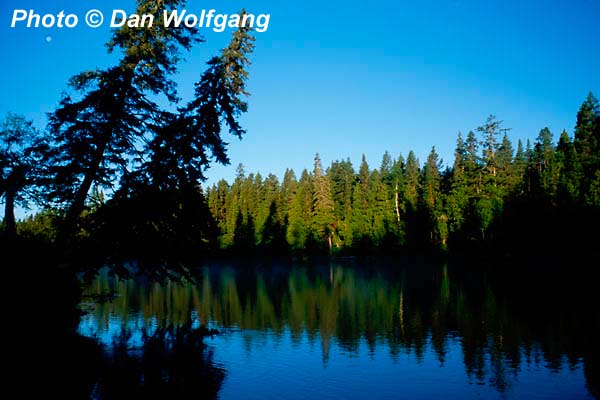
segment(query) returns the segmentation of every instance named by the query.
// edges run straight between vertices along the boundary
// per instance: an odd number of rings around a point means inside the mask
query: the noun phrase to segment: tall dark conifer
[[[27,205],[31,200],[36,199],[36,186],[39,182],[42,171],[40,160],[47,150],[47,145],[41,133],[33,127],[32,122],[19,115],[9,113],[0,124],[0,197],[4,202],[4,229],[9,236],[16,236],[16,222],[14,210],[16,204]]]
[[[194,42],[201,41],[196,29],[171,29],[157,22],[153,29],[123,27],[115,31],[108,45],[109,51],[119,51],[120,59],[116,65],[107,69],[87,71],[74,76],[70,82],[71,88],[78,94],[74,97],[66,96],[62,99],[58,108],[50,117],[49,127],[55,147],[50,159],[49,196],[53,202],[67,206],[66,223],[63,232],[70,233],[76,220],[83,210],[88,193],[93,185],[111,187],[118,176],[127,174],[131,161],[137,157],[141,141],[154,133],[157,127],[162,125],[162,115],[154,98],[161,96],[172,102],[177,101],[176,87],[170,77],[176,70],[180,52],[189,50]],[[154,14],[159,21],[162,17],[162,11],[153,0],[138,0],[136,14]],[[180,0],[163,0],[162,6],[168,8],[180,7],[184,2]]]

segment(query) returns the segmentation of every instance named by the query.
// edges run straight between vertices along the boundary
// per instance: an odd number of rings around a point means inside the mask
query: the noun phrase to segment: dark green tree
[[[16,233],[16,223],[14,211],[16,204],[27,205],[29,201],[36,198],[36,186],[39,182],[42,171],[40,161],[47,149],[44,139],[40,132],[34,128],[32,122],[19,115],[9,113],[0,124],[0,197],[4,202],[4,228],[7,234],[13,237]]]
[[[521,140],[519,138],[517,145],[517,149],[515,153],[513,169],[513,173],[515,181],[514,185],[515,195],[520,197],[524,192],[524,176],[527,170],[528,161],[526,153]]]
[[[483,154],[482,153],[483,169],[483,188],[485,192],[485,196],[498,198],[502,196],[501,190],[498,186],[498,172],[499,166],[498,153],[500,146],[497,140],[501,134],[505,133],[510,129],[502,128],[502,121],[498,120],[494,115],[490,115],[487,119],[485,124],[477,128],[478,132],[482,133],[483,137],[481,142]]]
[[[432,149],[423,168],[422,189],[422,198],[423,206],[427,219],[429,234],[429,240],[431,244],[440,246],[445,248],[447,243],[448,229],[447,223],[448,218],[444,211],[443,198],[441,190],[441,176],[440,172],[441,166],[441,162],[434,146]]]
[[[364,247],[370,247],[371,231],[371,215],[370,202],[371,176],[369,166],[363,153],[356,183],[354,186],[352,208],[353,215],[352,230],[354,237],[354,241]]]
[[[406,207],[409,212],[416,212],[418,200],[419,188],[419,166],[418,161],[413,151],[408,153],[404,175],[404,200],[406,204]]]
[[[153,29],[123,27],[115,31],[108,45],[110,53],[116,50],[121,53],[118,64],[105,70],[86,71],[75,76],[70,81],[71,88],[77,93],[75,97],[66,96],[62,99],[58,108],[50,117],[49,128],[54,144],[54,150],[49,160],[50,167],[49,196],[52,201],[67,206],[64,233],[69,234],[84,208],[89,191],[93,185],[112,187],[118,176],[127,174],[129,163],[139,155],[140,143],[154,133],[163,125],[163,115],[155,99],[163,95],[170,102],[177,102],[175,83],[170,77],[176,70],[180,52],[189,50],[194,42],[201,41],[196,29],[171,29],[158,22]],[[140,14],[154,14],[159,22],[163,17],[154,0],[138,0],[136,12]],[[178,8],[185,2],[180,0],[163,0],[163,8]]]
[[[450,192],[447,197],[446,206],[449,229],[450,233],[456,233],[462,230],[468,215],[469,197],[468,179],[467,148],[466,144],[463,139],[460,131],[457,140],[457,144],[455,150],[455,157],[452,169]]]
[[[286,238],[289,245],[292,250],[297,251],[305,250],[309,239],[311,228],[310,223],[312,215],[312,179],[307,170],[303,170],[301,177],[298,183],[296,191],[292,198],[288,214],[288,224],[286,232]]]
[[[575,127],[574,140],[574,145],[576,150],[578,161],[581,165],[582,173],[580,184],[580,190],[581,201],[593,205],[595,196],[587,196],[590,191],[597,192],[597,176],[600,169],[600,106],[598,101],[592,93],[589,93],[586,99],[581,106],[577,114],[577,122]]]
[[[574,141],[576,149],[581,159],[585,169],[598,164],[599,155],[598,151],[600,144],[600,138],[597,137],[598,133],[597,125],[598,117],[600,114],[600,107],[598,101],[592,93],[589,93],[586,99],[582,104],[577,114],[577,122],[575,128],[575,136]]]
[[[500,189],[501,195],[504,197],[509,194],[513,193],[518,183],[518,177],[515,173],[513,155],[513,149],[512,144],[507,135],[504,134],[497,153],[497,163],[498,167],[497,178],[497,183]]]
[[[403,244],[405,239],[405,214],[406,210],[404,202],[401,199],[401,194],[404,193],[405,186],[404,175],[405,163],[401,154],[397,159],[394,160],[391,168],[389,181],[390,189],[393,196],[394,211],[395,217],[395,222],[392,229],[390,229],[392,236],[395,237],[397,244]]]
[[[369,194],[369,213],[371,227],[370,232],[371,241],[375,247],[381,247],[388,239],[392,239],[388,236],[394,233],[394,227],[396,218],[394,214],[394,207],[393,198],[391,194],[390,179],[390,168],[382,169],[371,171]],[[382,166],[386,161],[386,154],[384,156]],[[388,163],[391,164],[391,158]]]
[[[332,192],[334,203],[336,222],[336,234],[339,239],[346,247],[350,247],[353,241],[352,222],[352,217],[353,213],[352,206],[352,201],[353,189],[356,179],[355,172],[349,159],[345,161],[334,161],[328,169],[327,174],[331,182]]]
[[[480,195],[483,190],[483,172],[481,166],[481,160],[478,154],[479,148],[479,143],[473,131],[469,131],[465,143],[465,154],[464,159],[466,179],[471,195]]]
[[[332,194],[331,183],[329,179],[324,173],[318,152],[314,159],[313,182],[313,202],[311,223],[313,235],[316,243],[327,243],[327,248],[331,251],[333,246],[335,229],[335,223],[334,204]]]
[[[555,150],[551,131],[546,127],[539,132],[533,151],[533,163],[532,167],[533,185],[532,189],[536,197],[540,198],[553,199],[556,195],[558,183],[559,173],[555,159]]]
[[[582,170],[576,152],[574,145],[567,132],[563,130],[560,136],[556,149],[556,161],[560,173],[557,191],[558,201],[563,204],[575,204],[579,198],[579,184],[581,180]]]
[[[238,120],[239,115],[247,111],[247,104],[242,97],[249,95],[244,86],[248,76],[247,69],[250,62],[248,58],[254,47],[249,28],[241,26],[235,32],[228,46],[222,50],[220,56],[214,57],[208,62],[208,68],[197,83],[194,99],[177,114],[162,112],[163,125],[158,128],[157,132],[144,153],[149,154],[149,160],[141,166],[147,179],[156,186],[173,190],[196,186],[204,177],[204,171],[212,159],[221,164],[228,164],[229,160],[226,154],[226,144],[221,135],[223,124],[228,127],[230,133],[239,138],[245,133]]]

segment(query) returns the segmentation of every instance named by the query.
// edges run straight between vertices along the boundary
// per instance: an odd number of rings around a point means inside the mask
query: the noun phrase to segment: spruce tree
[[[406,202],[407,208],[410,212],[416,212],[418,200],[419,186],[419,168],[418,161],[413,151],[408,153],[404,175],[404,201]]]
[[[311,229],[310,225],[312,209],[312,180],[310,175],[305,168],[302,173],[297,185],[297,189],[292,198],[288,214],[288,223],[286,233],[286,240],[291,249],[295,251],[301,251],[306,249]]]
[[[371,214],[369,197],[371,184],[370,181],[370,171],[365,155],[363,154],[358,174],[358,178],[353,191],[353,198],[352,207],[353,217],[352,230],[355,242],[360,243],[362,247],[369,247],[371,235]]]
[[[580,190],[581,201],[590,204],[588,194],[595,184],[596,177],[597,173],[600,169],[600,106],[598,101],[592,93],[589,93],[586,99],[581,106],[577,114],[577,122],[575,128],[574,141],[577,157],[582,169],[582,173],[579,192]]]
[[[443,211],[443,200],[440,188],[441,182],[440,167],[441,169],[441,163],[434,146],[432,149],[423,168],[422,196],[423,205],[427,218],[427,222],[429,226],[429,239],[432,244],[437,245],[446,246],[447,235],[448,231],[447,224],[448,219],[446,215]]]
[[[33,127],[32,122],[19,115],[9,113],[0,124],[0,197],[4,202],[4,229],[9,236],[16,236],[16,223],[14,211],[16,204],[27,205],[30,200],[36,199],[36,186],[40,181],[40,177],[43,171],[39,162],[47,150],[47,145],[41,133]]]
[[[497,189],[497,177],[499,162],[497,155],[499,148],[498,137],[509,129],[502,128],[502,121],[498,120],[494,115],[490,115],[487,119],[485,124],[476,129],[483,134],[483,138],[481,142],[483,154],[482,155],[482,159],[484,164],[483,175],[483,184],[487,196],[499,197],[500,194]]]
[[[403,244],[405,233],[404,229],[405,217],[404,213],[406,212],[405,206],[401,199],[401,193],[404,193],[404,189],[405,185],[403,173],[405,167],[402,155],[400,154],[398,158],[393,162],[391,170],[390,187],[391,192],[393,195],[395,222],[390,229],[390,233],[396,238],[399,244]]]
[[[349,159],[345,161],[334,161],[328,169],[327,174],[331,182],[332,188],[332,193],[334,201],[337,232],[339,239],[346,247],[351,247],[353,242],[352,219],[353,214],[352,201],[353,188],[356,180],[355,172]]]
[[[501,196],[505,197],[509,194],[512,193],[517,184],[517,178],[514,170],[513,159],[513,149],[512,144],[507,135],[505,133],[498,149],[497,155],[498,173],[497,182],[501,192]]]
[[[228,164],[229,160],[226,153],[226,144],[221,135],[222,125],[227,125],[230,133],[239,138],[245,133],[238,120],[239,115],[247,111],[247,104],[242,97],[248,95],[245,85],[248,76],[247,69],[250,62],[248,58],[254,47],[249,27],[240,26],[234,33],[229,45],[221,51],[220,56],[214,57],[208,62],[208,67],[196,84],[194,99],[178,113],[174,114],[163,112],[164,124],[150,143],[146,151],[150,159],[141,167],[148,179],[155,185],[173,189],[180,189],[187,186],[193,187],[204,178],[204,172],[213,157],[217,163]]]
[[[514,187],[515,191],[515,195],[522,195],[524,192],[524,177],[526,173],[527,169],[528,162],[526,153],[523,146],[521,139],[519,139],[517,145],[517,149],[515,153],[513,171],[514,169],[515,183]]]
[[[87,71],[74,76],[70,81],[70,86],[77,94],[75,98],[65,95],[58,108],[50,117],[49,128],[54,144],[54,152],[50,154],[49,198],[54,202],[67,205],[66,224],[63,231],[68,234],[84,207],[88,193],[93,185],[111,187],[118,176],[126,174],[131,160],[137,158],[140,144],[161,125],[161,113],[155,98],[162,96],[174,103],[177,99],[175,84],[169,77],[176,72],[180,52],[189,50],[194,42],[201,41],[196,29],[171,29],[159,23],[153,29],[122,27],[115,31],[108,47],[110,52],[117,50],[121,53],[119,63],[107,69]],[[138,0],[136,12],[140,14],[154,14],[159,21],[163,16],[153,0]],[[162,5],[167,8],[179,7],[184,3],[179,0],[165,0]]]
[[[371,227],[370,232],[370,241],[376,247],[381,247],[389,238],[390,232],[395,222],[393,199],[390,193],[389,178],[389,172],[383,175],[380,169],[371,172],[370,180],[369,201],[370,205],[369,209]]]
[[[455,157],[452,169],[450,193],[447,198],[446,207],[448,217],[449,231],[453,233],[461,231],[465,223],[467,217],[469,201],[467,173],[467,147],[459,131],[455,152]]]
[[[546,127],[539,132],[533,151],[533,187],[534,195],[538,198],[543,198],[552,199],[556,196],[559,175],[555,161],[555,150],[553,145],[552,132]]]
[[[284,216],[284,220],[287,225],[289,218],[289,214],[290,208],[293,198],[296,194],[298,183],[295,173],[292,169],[287,168],[284,174],[281,190],[282,210],[281,210]]]
[[[483,189],[482,171],[480,163],[480,158],[478,154],[479,147],[479,143],[473,131],[469,131],[465,143],[465,153],[464,160],[467,185],[471,195],[479,195]]]
[[[575,130],[574,144],[584,166],[587,170],[591,165],[598,164],[600,140],[597,136],[597,131],[596,126],[598,117],[600,114],[600,107],[598,101],[592,93],[589,93],[586,99],[582,104],[577,114],[577,120]]]
[[[330,252],[333,246],[335,227],[334,203],[332,195],[331,182],[324,173],[318,152],[314,159],[313,182],[313,198],[312,217],[311,222],[313,235],[317,243],[326,243]]]

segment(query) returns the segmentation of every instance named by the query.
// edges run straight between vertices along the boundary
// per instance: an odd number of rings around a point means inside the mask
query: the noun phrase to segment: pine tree
[[[238,164],[236,171],[236,177],[229,189],[226,198],[224,216],[225,214],[225,219],[221,224],[221,234],[220,238],[221,248],[228,249],[233,247],[235,243],[235,234],[236,226],[238,223],[238,215],[242,209],[241,193],[243,184],[246,179],[245,171],[242,164]],[[242,223],[243,221],[243,213],[242,215]]]
[[[370,242],[376,247],[382,246],[387,240],[390,233],[390,227],[395,224],[394,207],[392,197],[390,194],[389,177],[389,172],[383,175],[380,169],[371,172],[370,181],[369,197],[370,211],[369,209],[371,227],[370,231]]]
[[[422,196],[425,208],[429,211],[432,211],[436,209],[436,205],[439,201],[440,189],[440,182],[441,178],[440,173],[440,164],[435,147],[432,147],[431,151],[423,168],[423,179],[422,188],[423,192]]]
[[[411,150],[408,154],[404,174],[404,186],[403,201],[406,212],[406,243],[410,246],[419,246],[423,243],[424,231],[426,232],[425,225],[421,214],[421,210],[419,206],[420,196],[420,172],[419,163],[414,153]]]
[[[577,114],[577,122],[575,128],[575,136],[574,141],[575,147],[582,161],[584,168],[588,169],[592,165],[597,164],[600,157],[599,152],[600,138],[597,137],[597,133],[595,127],[597,123],[597,119],[600,114],[600,107],[598,101],[592,93],[589,93],[586,99],[582,104]]]
[[[517,177],[514,170],[513,159],[513,148],[511,142],[506,134],[504,134],[502,141],[498,149],[497,155],[498,173],[497,182],[501,192],[501,196],[504,197],[513,192],[517,184]]]
[[[404,193],[405,185],[403,173],[405,167],[402,155],[400,154],[398,158],[393,162],[390,174],[390,190],[393,195],[393,199],[395,219],[395,223],[390,228],[390,234],[397,239],[398,244],[403,244],[405,235],[404,226],[404,214],[406,211],[404,204],[401,200],[401,193]]]
[[[297,251],[305,250],[307,246],[310,233],[310,225],[312,209],[312,180],[307,170],[303,170],[301,177],[298,183],[296,192],[293,196],[291,204],[289,208],[288,217],[288,222],[286,234],[286,240],[292,250]]]
[[[222,125],[227,125],[230,133],[239,138],[245,133],[238,120],[239,115],[247,111],[247,104],[242,98],[249,95],[244,87],[248,75],[247,70],[250,63],[248,57],[253,48],[254,39],[250,34],[250,28],[241,26],[234,33],[229,45],[221,51],[220,56],[214,57],[208,62],[208,68],[196,84],[194,99],[176,114],[162,112],[163,123],[145,151],[149,156],[149,160],[142,165],[143,179],[162,189],[179,190],[185,187],[194,187],[204,179],[204,171],[213,157],[217,163],[228,164],[229,160],[226,154],[226,144],[221,136]]]
[[[354,187],[352,207],[353,217],[352,230],[355,242],[360,243],[362,247],[369,247],[371,235],[371,214],[369,198],[370,192],[370,170],[365,156],[363,153],[358,175],[358,179]]]
[[[313,198],[312,217],[311,222],[313,235],[317,243],[326,243],[330,252],[333,246],[335,226],[334,204],[332,194],[331,183],[327,176],[324,174],[319,155],[317,153],[314,160],[313,181]]]
[[[441,178],[440,172],[441,164],[434,146],[432,149],[423,168],[422,196],[424,209],[427,216],[429,227],[429,239],[432,244],[436,244],[445,247],[447,239],[448,229],[447,225],[448,217],[443,211],[443,203],[442,194],[440,190]]]
[[[481,142],[483,152],[482,159],[484,164],[483,175],[483,185],[487,196],[497,197],[501,197],[497,187],[497,177],[499,162],[497,155],[499,149],[498,138],[501,133],[505,133],[508,129],[502,128],[502,121],[498,120],[494,115],[490,115],[487,119],[485,124],[476,129],[485,136]]]
[[[501,186],[499,186],[498,177],[499,164],[498,155],[499,148],[498,137],[509,130],[502,127],[502,121],[498,120],[495,116],[490,115],[487,119],[485,124],[476,129],[484,135],[481,142],[483,167],[480,174],[480,188],[476,191],[475,206],[475,214],[478,219],[482,239],[485,239],[485,233],[497,216],[501,215],[503,210],[504,194]]]
[[[282,208],[281,210],[284,216],[286,223],[289,217],[289,212],[290,206],[295,195],[297,190],[298,182],[295,174],[292,169],[287,168],[284,174],[284,177],[282,183],[281,192]]]
[[[393,165],[392,158],[388,151],[385,151],[383,155],[379,172],[382,178],[382,179],[385,183],[389,183],[390,176],[391,174],[391,170]]]
[[[47,183],[51,189],[49,193],[51,200],[68,206],[64,231],[67,235],[83,210],[88,193],[93,185],[111,186],[117,176],[126,173],[130,159],[138,155],[139,143],[161,125],[161,110],[153,99],[163,94],[171,103],[177,100],[175,84],[169,77],[176,71],[179,52],[190,50],[192,44],[200,40],[195,29],[171,29],[157,23],[155,28],[149,29],[123,27],[115,31],[108,45],[109,51],[120,50],[122,55],[117,65],[105,70],[86,71],[73,77],[70,82],[71,88],[78,92],[76,100],[66,95],[61,101],[59,107],[50,117],[49,127],[54,143],[54,152],[50,154],[51,176]],[[160,20],[162,14],[153,0],[138,0],[137,14],[152,13]],[[165,0],[163,5],[168,9],[181,5],[181,0]]]
[[[4,227],[7,234],[11,236],[16,235],[16,222],[14,213],[15,203],[25,205],[36,197],[35,189],[40,180],[41,169],[40,161],[47,150],[47,146],[41,133],[33,127],[32,122],[19,115],[9,113],[0,124],[0,199],[4,198]]]
[[[227,223],[231,205],[231,189],[228,183],[224,179],[220,179],[216,186],[214,184],[208,196],[211,213],[217,224],[219,231],[219,244],[221,248],[229,247],[233,242],[233,231],[229,231]]]
[[[514,159],[514,169],[515,182],[514,187],[517,195],[522,195],[524,192],[524,177],[526,173],[527,169],[528,162],[526,153],[524,149],[522,141],[519,138],[517,148]]]
[[[450,193],[447,198],[446,207],[448,217],[449,229],[450,233],[458,232],[462,230],[466,220],[468,211],[469,200],[467,174],[467,147],[459,131],[455,151],[455,157],[452,169],[452,177]]]
[[[597,173],[600,169],[600,106],[597,99],[590,92],[578,111],[574,137],[574,144],[578,160],[581,166],[582,173],[579,192],[583,202],[590,204],[588,194],[594,185]]]
[[[553,145],[552,132],[546,127],[539,132],[533,151],[533,178],[534,176],[533,187],[534,194],[539,198],[544,197],[548,199],[552,199],[556,196],[559,174],[555,160],[555,150]]]
[[[328,169],[327,175],[331,182],[332,186],[332,193],[334,201],[336,219],[337,235],[345,247],[351,247],[353,239],[352,224],[352,218],[353,214],[352,205],[352,196],[354,184],[356,179],[355,172],[349,159],[345,161],[334,161]]]
[[[580,183],[582,179],[583,172],[581,164],[577,155],[575,147],[567,132],[563,130],[559,139],[556,150],[556,157],[558,166],[560,173],[557,192],[559,201],[564,204],[568,204],[572,205],[577,203],[580,198]]]
[[[418,161],[413,151],[408,152],[404,176],[404,202],[405,200],[408,212],[416,212],[418,200],[419,186],[419,168]]]
[[[478,155],[479,143],[473,131],[469,131],[465,143],[465,155],[464,159],[467,184],[471,195],[479,195],[483,190],[483,185],[482,170],[480,164],[480,158]]]
[[[285,250],[286,245],[285,240],[284,222],[285,218],[282,205],[283,201],[277,177],[270,173],[263,184],[263,195],[260,201],[257,217],[257,229],[260,245],[268,250],[281,252]]]

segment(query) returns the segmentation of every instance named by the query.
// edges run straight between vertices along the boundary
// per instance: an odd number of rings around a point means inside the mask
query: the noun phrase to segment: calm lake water
[[[377,260],[345,259],[336,261],[213,263],[200,269],[196,283],[156,283],[140,280],[116,280],[103,273],[85,289],[79,333],[101,341],[109,366],[100,375],[91,397],[109,397],[125,385],[141,386],[157,384],[168,393],[191,394],[225,399],[398,398],[594,398],[598,385],[596,380],[598,311],[569,282],[553,279],[552,283],[539,278],[540,270],[519,278],[492,276],[469,266],[411,260]],[[197,339],[199,327],[216,328],[220,333]]]

